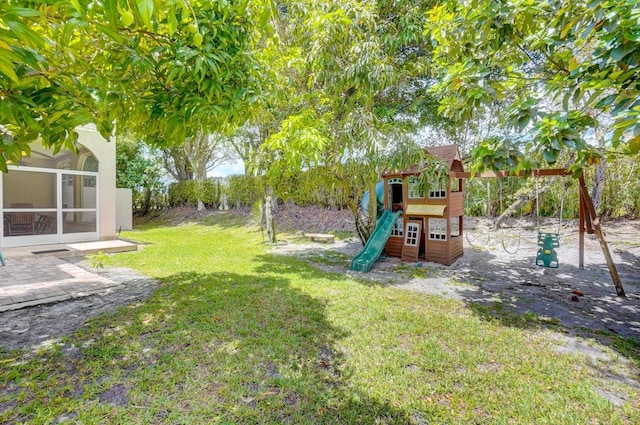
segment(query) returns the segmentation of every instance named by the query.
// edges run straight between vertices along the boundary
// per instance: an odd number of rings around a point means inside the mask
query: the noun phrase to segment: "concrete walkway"
[[[42,304],[62,301],[94,294],[119,284],[66,261],[63,257],[76,257],[98,252],[116,252],[129,251],[137,249],[137,245],[123,241],[102,241],[82,244],[56,245],[48,245],[3,249],[6,265],[0,268],[0,312]]]
[[[44,255],[49,255],[57,257],[74,257],[83,256],[100,252],[109,253],[132,251],[137,250],[137,244],[123,240],[118,239],[116,240],[110,240],[91,242],[87,242],[63,244],[54,244],[18,247],[12,248],[2,248],[1,250],[5,258],[28,257],[40,257]]]

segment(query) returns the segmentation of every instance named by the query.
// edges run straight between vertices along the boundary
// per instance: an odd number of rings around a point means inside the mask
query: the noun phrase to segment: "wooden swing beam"
[[[588,192],[583,175],[579,176],[579,268],[584,268],[584,233],[596,234],[602,249],[618,296],[622,297],[626,297],[618,272],[601,228],[600,221],[597,216],[593,202]],[[518,172],[504,171],[491,171],[474,174],[467,172],[450,172],[449,177],[464,179],[468,179],[472,177],[487,178],[497,178],[539,176],[568,176],[573,174],[570,170],[560,168],[554,169],[546,169],[522,170]]]
[[[522,170],[518,172],[508,171],[488,171],[477,174],[473,174],[469,172],[456,172],[454,171],[450,172],[449,176],[455,178],[463,178],[468,179],[472,177],[477,178],[496,178],[517,177],[540,176],[569,176],[573,174],[571,171],[561,168],[555,169],[534,169],[526,171]]]

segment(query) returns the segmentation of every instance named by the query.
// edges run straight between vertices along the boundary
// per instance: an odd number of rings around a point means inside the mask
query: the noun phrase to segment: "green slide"
[[[367,272],[370,270],[373,264],[380,256],[391,233],[395,223],[402,211],[398,211],[394,213],[386,209],[382,216],[378,219],[376,227],[374,231],[361,251],[357,256],[353,258],[350,265],[350,269],[354,271]]]

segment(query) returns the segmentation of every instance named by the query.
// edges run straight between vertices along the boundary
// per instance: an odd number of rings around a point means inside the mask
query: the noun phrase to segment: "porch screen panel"
[[[3,235],[7,237],[57,234],[56,208],[57,189],[55,173],[16,170],[12,169],[3,176]]]
[[[3,233],[4,237],[21,236],[44,235],[57,234],[56,212],[51,212],[17,211],[14,209],[9,212],[4,212],[3,217]]]
[[[57,191],[56,180],[56,174],[52,173],[15,170],[11,170],[3,176],[3,204],[5,209],[11,208],[40,208],[45,209],[52,208],[56,208]],[[15,205],[22,205],[18,207]]]
[[[97,199],[96,176],[91,175],[69,174],[62,174],[62,190],[63,234],[73,233],[96,232],[96,217]]]

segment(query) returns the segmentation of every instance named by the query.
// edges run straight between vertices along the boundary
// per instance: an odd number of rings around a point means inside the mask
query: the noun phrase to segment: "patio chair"
[[[11,212],[7,214],[8,218],[7,229],[8,227],[8,236],[23,235],[30,235],[35,234],[35,223],[34,218],[35,214],[32,212]],[[29,203],[12,203],[10,208],[33,208],[33,204]]]

